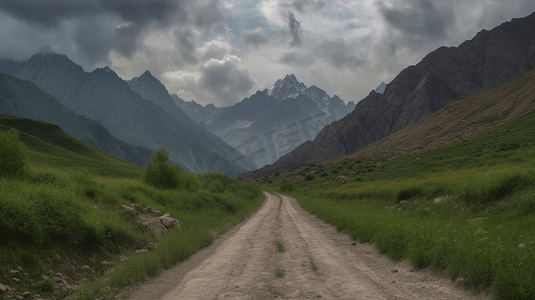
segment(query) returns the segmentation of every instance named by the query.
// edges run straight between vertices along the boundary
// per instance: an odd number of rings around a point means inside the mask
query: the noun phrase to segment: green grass
[[[467,284],[477,290],[491,288],[496,299],[535,299],[535,167],[535,111],[485,133],[441,148],[393,159],[387,157],[346,160],[327,166],[309,166],[307,171],[300,171],[301,179],[283,176],[275,180],[271,187],[296,197],[302,207],[359,241],[373,243],[380,252],[395,260],[409,259],[416,268],[431,268],[442,270],[453,279],[462,276]],[[313,171],[327,174],[308,180],[302,178]],[[347,176],[346,182],[333,180],[339,176]]]
[[[283,252],[285,251],[285,247],[284,246],[280,240],[279,241],[278,239],[276,244],[278,252]]]
[[[192,254],[199,249],[210,244],[214,238],[210,231],[215,229],[220,235],[257,209],[264,198],[258,186],[250,183],[240,183],[221,173],[207,173],[201,176],[180,173],[178,180],[197,183],[193,187],[180,183],[178,189],[160,189],[142,182],[143,168],[114,157],[68,136],[52,125],[37,121],[14,118],[21,130],[19,137],[26,147],[25,172],[14,176],[0,176],[0,274],[8,274],[9,270],[20,267],[28,274],[19,283],[2,281],[18,291],[28,291],[46,298],[62,299],[71,294],[58,289],[55,281],[44,277],[53,278],[58,272],[63,274],[71,284],[87,279],[73,297],[77,299],[112,299],[122,287],[138,283]],[[174,229],[159,239],[137,222],[135,217],[125,212],[123,205],[129,206],[140,212],[146,207],[150,206],[181,221],[183,227]],[[152,243],[155,247],[148,252],[135,255],[134,250],[146,248]],[[12,127],[8,126],[2,121],[0,125],[0,134]],[[111,261],[114,265],[103,265],[101,261]],[[2,149],[17,148],[2,144]],[[80,269],[84,265],[90,266],[89,270]],[[125,262],[121,262],[122,257],[128,258]]]
[[[275,272],[275,274],[277,278],[281,278],[284,277],[285,273],[284,274],[284,269],[276,269]]]
[[[311,267],[313,270],[317,270],[318,268],[315,263],[313,259],[311,257],[310,259],[310,263]]]
[[[19,132],[19,138],[25,144],[28,155],[28,161],[34,166],[49,168],[59,169],[67,171],[83,171],[100,176],[113,177],[141,178],[144,168],[104,152],[65,133],[57,126],[49,123],[30,119],[21,118],[0,114],[0,130],[6,131],[15,127]]]

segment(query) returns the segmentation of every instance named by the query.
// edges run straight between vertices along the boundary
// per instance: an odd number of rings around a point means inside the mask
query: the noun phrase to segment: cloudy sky
[[[292,73],[308,86],[317,85],[332,95],[336,94],[346,101],[359,101],[383,81],[389,82],[404,68],[419,61],[429,52],[441,46],[455,46],[472,37],[482,29],[490,29],[513,18],[526,16],[535,11],[535,0],[260,0],[0,0],[0,59],[26,60],[41,48],[48,46],[56,52],[66,54],[90,73],[97,67],[108,65],[124,79],[140,76],[147,69],[165,84],[171,93],[176,93],[186,100],[195,100],[202,104],[214,103],[217,107],[231,105],[254,93],[270,86],[278,79]]]

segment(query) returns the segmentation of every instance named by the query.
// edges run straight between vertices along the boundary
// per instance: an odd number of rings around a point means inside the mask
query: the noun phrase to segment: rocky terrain
[[[355,152],[363,147],[394,133],[441,109],[448,104],[465,98],[488,89],[511,81],[535,67],[535,13],[527,17],[507,22],[489,31],[485,30],[478,33],[472,40],[466,41],[458,47],[442,47],[430,53],[416,65],[407,67],[387,86],[383,94],[373,91],[356,105],[355,110],[344,118],[324,128],[313,142],[305,142],[293,151],[285,155],[271,165],[250,173],[243,174],[244,177],[256,178],[281,172],[304,165],[321,162],[338,156]]]
[[[198,103],[193,100],[189,101],[182,100],[177,94],[171,95],[177,106],[187,113],[189,117],[200,124],[206,129],[206,124],[210,123],[217,115],[226,109],[226,107],[219,108],[212,104],[208,104],[204,106]]]
[[[60,267],[65,271],[59,272],[50,271],[49,275],[42,275],[41,280],[31,279],[29,273],[25,272],[20,266],[16,269],[9,270],[0,281],[0,299],[28,299],[45,300],[50,299],[27,291],[23,291],[10,287],[8,282],[26,282],[33,287],[37,287],[47,293],[53,292],[57,295],[61,295],[67,299],[72,294],[78,289],[80,285],[96,276],[98,272],[87,265],[81,265],[80,260],[76,255],[71,257],[66,257]],[[138,224],[139,228],[151,233],[159,240],[163,235],[176,228],[180,228],[182,225],[180,221],[172,217],[167,213],[165,214],[150,206],[142,207],[136,204],[132,204],[131,206],[123,205],[121,213],[128,218],[131,223]],[[107,260],[100,261],[100,264],[107,274],[114,272],[114,268],[118,267],[122,263],[128,260],[127,256],[107,253]],[[150,243],[145,246],[147,247],[136,250],[135,254],[147,252],[153,249],[158,244]],[[93,206],[93,209],[99,210],[99,206]]]

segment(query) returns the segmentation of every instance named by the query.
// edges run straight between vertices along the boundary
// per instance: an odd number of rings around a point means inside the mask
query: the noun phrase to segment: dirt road
[[[265,193],[266,200],[261,209],[243,223],[216,240],[213,245],[200,251],[184,262],[166,271],[162,275],[127,293],[131,299],[163,299],[167,300],[190,299],[309,299],[313,298],[332,299],[491,299],[488,295],[474,295],[469,291],[456,285],[447,278],[435,275],[429,270],[413,271],[409,261],[394,262],[382,255],[370,244],[351,245],[352,241],[349,237],[303,210],[293,198]],[[278,251],[277,240],[283,244],[284,251]]]

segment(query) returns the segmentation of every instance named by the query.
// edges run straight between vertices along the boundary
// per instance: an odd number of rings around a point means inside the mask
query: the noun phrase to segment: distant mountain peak
[[[283,100],[289,98],[296,98],[300,94],[306,94],[307,87],[303,83],[298,81],[294,74],[289,74],[284,77],[284,79],[279,79],[273,86],[268,89],[268,95],[275,97],[279,100]]]
[[[381,83],[375,90],[375,92],[380,93],[378,94],[383,94],[386,88],[386,83],[382,82]]]
[[[298,83],[299,83],[299,82],[294,74],[289,74],[285,76],[284,81],[292,81]]]
[[[148,78],[153,77],[154,79],[154,77],[149,70],[147,70],[139,77],[150,77]]]
[[[47,46],[42,48],[31,57],[30,60],[32,59],[41,60],[44,58],[51,60],[57,61],[58,60],[69,60],[67,56],[67,55],[54,52],[51,48]]]
[[[50,54],[55,54],[57,53],[53,51],[49,46],[46,46],[42,48],[36,53],[39,54],[45,55]]]

